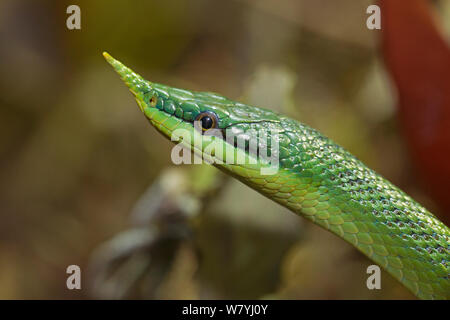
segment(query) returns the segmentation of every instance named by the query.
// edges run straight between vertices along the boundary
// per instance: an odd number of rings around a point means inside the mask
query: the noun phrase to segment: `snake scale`
[[[205,144],[193,145],[194,138],[210,129],[229,130],[247,142],[250,138],[248,132],[277,132],[279,168],[275,174],[262,174],[261,168],[270,166],[266,158],[257,158],[255,163],[234,164],[215,162],[215,166],[267,197],[329,231],[348,242],[388,272],[418,297],[424,299],[450,299],[449,229],[430,212],[390,182],[369,168],[347,151],[314,129],[279,113],[233,101],[216,93],[187,91],[148,81],[104,52],[106,59],[121,77],[135,97],[141,110],[153,126],[169,140],[176,129],[183,129],[191,135],[193,139],[182,139],[182,143],[201,156],[205,149]],[[253,157],[247,145],[243,146],[231,144],[232,151]],[[194,126],[194,120],[199,120],[202,130]]]

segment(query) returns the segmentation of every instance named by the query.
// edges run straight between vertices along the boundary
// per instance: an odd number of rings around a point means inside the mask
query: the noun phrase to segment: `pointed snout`
[[[129,88],[132,93],[137,97],[140,93],[142,94],[151,90],[151,83],[143,78],[132,70],[114,58],[106,52],[103,52],[103,55],[107,61],[115,70],[121,78]]]

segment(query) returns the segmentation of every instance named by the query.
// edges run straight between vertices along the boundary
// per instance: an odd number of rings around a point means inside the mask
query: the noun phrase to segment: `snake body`
[[[268,133],[277,132],[279,170],[273,175],[261,174],[261,168],[270,166],[267,159],[254,157],[246,146],[229,145],[234,152],[256,158],[253,164],[243,164],[213,163],[221,170],[233,176],[265,196],[333,233],[348,242],[388,272],[418,297],[424,299],[450,299],[449,229],[430,212],[390,182],[366,166],[343,148],[314,129],[293,119],[275,112],[233,101],[215,93],[187,91],[147,81],[105,52],[104,57],[114,68],[133,93],[141,109],[152,125],[169,140],[176,129],[184,129],[194,138],[203,133],[193,126],[193,121],[203,114],[213,114],[216,128],[222,130],[228,129],[246,141],[250,138],[248,132],[254,130]],[[193,148],[194,152],[201,155],[205,150],[205,145],[194,146],[192,140],[184,139],[182,143]]]

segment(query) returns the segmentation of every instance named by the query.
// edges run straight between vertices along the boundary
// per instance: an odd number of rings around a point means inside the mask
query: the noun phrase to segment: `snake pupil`
[[[213,127],[214,122],[212,118],[209,116],[205,116],[201,118],[201,124],[203,129],[207,130]]]
[[[207,111],[201,113],[196,116],[195,120],[201,127],[201,131],[205,132],[206,131],[213,128],[217,128],[218,123],[218,119],[215,113]]]

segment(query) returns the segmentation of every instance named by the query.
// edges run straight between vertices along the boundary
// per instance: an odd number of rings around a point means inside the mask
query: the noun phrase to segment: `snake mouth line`
[[[230,143],[229,135],[226,134],[226,130],[222,129],[217,129],[217,134],[208,134],[203,132],[194,126],[192,122],[182,121],[178,118],[175,118],[181,122],[173,126],[167,126],[166,123],[173,116],[165,113],[166,119],[159,121],[151,114],[147,112],[146,115],[151,124],[162,134],[167,138],[174,142],[182,145],[186,149],[193,153],[208,163],[218,165],[224,164],[229,165],[243,165],[247,164],[254,165],[258,164],[263,167],[269,166],[273,168],[278,168],[279,161],[278,156],[278,150],[271,150],[269,156],[266,149],[258,147],[259,143],[254,143],[255,148],[251,149],[252,143],[247,143],[239,142],[237,137]],[[203,141],[195,142],[207,137],[211,139],[219,139],[219,141],[208,141],[205,147]],[[189,128],[179,128],[182,123],[191,125]],[[154,112],[160,112],[162,110],[146,108]],[[207,152],[209,143],[215,146]],[[172,158],[172,160],[175,164],[179,164],[180,160],[176,160]],[[191,164],[196,162],[187,162],[183,160],[183,164]],[[227,156],[227,152],[232,152],[232,156]],[[271,174],[277,173],[273,169]],[[224,136],[221,132],[225,132]],[[276,155],[276,157],[270,155]]]

